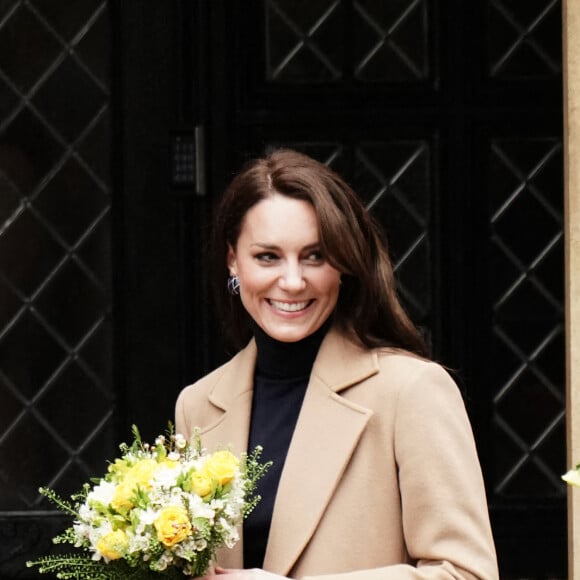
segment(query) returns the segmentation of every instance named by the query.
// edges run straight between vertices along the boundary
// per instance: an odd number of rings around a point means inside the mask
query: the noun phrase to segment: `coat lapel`
[[[232,360],[210,393],[209,399],[212,404],[224,411],[222,417],[216,422],[201,432],[201,436],[204,446],[211,451],[221,447],[229,447],[237,455],[246,451],[248,441],[251,413],[253,385],[253,378],[256,356],[256,347],[253,340],[248,346],[237,354]],[[239,541],[232,550],[225,548],[218,551],[217,558],[219,565],[228,568],[243,568],[243,541]]]
[[[375,355],[356,347],[332,329],[323,342],[313,370],[283,471],[276,499],[264,564],[266,570],[283,575],[287,575],[310,539],[346,467],[372,412],[339,396],[337,392],[365,379],[379,370]]]
[[[230,446],[233,452],[237,454],[246,451],[250,425],[254,370],[256,357],[256,342],[252,341],[231,360],[209,394],[209,401],[224,412],[218,421],[210,425],[201,433],[204,446],[211,450],[219,446]]]

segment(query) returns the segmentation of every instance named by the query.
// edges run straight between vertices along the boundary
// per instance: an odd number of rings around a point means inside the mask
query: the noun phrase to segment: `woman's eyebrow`
[[[254,242],[250,244],[250,247],[258,247],[265,250],[275,250],[280,251],[281,249],[279,245],[259,242]],[[301,248],[301,251],[305,251],[319,248],[321,242],[317,241],[306,245]]]

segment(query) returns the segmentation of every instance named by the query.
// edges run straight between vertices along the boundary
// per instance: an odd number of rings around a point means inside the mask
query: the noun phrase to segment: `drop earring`
[[[240,284],[239,279],[237,276],[229,274],[227,282],[227,287],[228,291],[232,296],[237,295],[239,295],[240,291],[239,292]]]

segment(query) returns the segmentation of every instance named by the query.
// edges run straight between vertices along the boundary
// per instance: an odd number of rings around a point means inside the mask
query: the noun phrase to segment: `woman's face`
[[[275,194],[254,205],[246,214],[236,246],[230,249],[228,255],[228,267],[231,274],[238,276],[240,283],[240,296],[243,306],[258,325],[272,338],[285,342],[299,341],[315,332],[331,314],[337,303],[340,283],[340,273],[327,262],[321,253],[317,217],[313,207],[309,202]]]

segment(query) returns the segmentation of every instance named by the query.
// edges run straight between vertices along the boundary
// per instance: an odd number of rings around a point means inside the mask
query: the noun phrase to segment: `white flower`
[[[239,533],[236,527],[228,527],[226,535],[225,533],[224,539],[225,543],[228,548],[232,548],[239,540]]]
[[[197,551],[201,551],[205,550],[207,546],[207,542],[205,539],[201,538],[195,541],[195,550]]]
[[[90,504],[93,500],[107,507],[111,502],[115,492],[116,484],[101,479],[101,482],[93,488],[91,492],[87,496],[87,503]]]
[[[79,517],[81,521],[86,522],[93,518],[94,517],[94,513],[93,509],[89,507],[86,503],[83,503],[80,507],[78,513]]]
[[[569,471],[561,477],[566,482],[571,485],[578,486],[580,487],[580,470],[576,469]]]
[[[146,562],[150,557],[148,553],[147,553],[151,542],[151,538],[150,534],[137,533],[128,535],[129,543],[128,549],[128,553],[138,553],[140,552],[145,554],[143,558]]]
[[[85,541],[89,539],[91,527],[87,523],[75,522],[73,525],[75,536],[75,546],[78,547],[85,545]]]
[[[172,466],[164,465],[156,474],[154,480],[154,485],[158,484],[161,488],[168,488],[172,487],[176,485],[177,479],[180,473],[179,465]]]
[[[159,514],[159,511],[149,507],[145,510],[141,510],[138,514],[138,521],[144,526],[151,525],[157,518]]]
[[[190,514],[192,518],[204,518],[208,520],[213,521],[215,516],[215,510],[213,507],[213,502],[209,504],[204,502],[199,496],[194,495],[189,498],[189,508]]]

